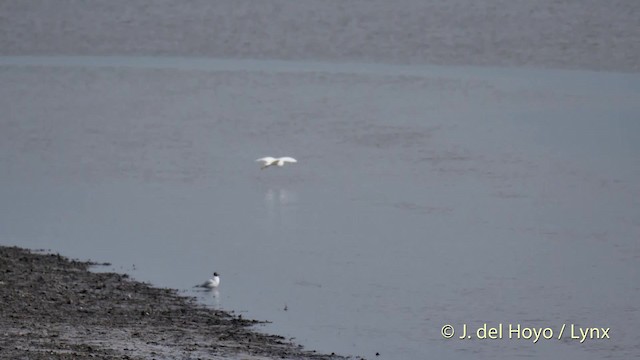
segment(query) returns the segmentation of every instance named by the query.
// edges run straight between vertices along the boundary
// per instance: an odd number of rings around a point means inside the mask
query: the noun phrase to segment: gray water
[[[289,337],[311,349],[372,358],[379,351],[382,359],[559,358],[576,359],[629,358],[639,353],[640,256],[640,75],[601,72],[467,67],[411,66],[352,63],[154,57],[0,57],[0,243],[52,250],[73,257],[113,263],[105,269],[131,273],[136,279],[178,289],[210,306],[235,311],[249,317],[273,322],[261,329]],[[566,333],[562,340],[458,340],[462,323],[476,329],[484,323],[560,329],[562,324],[610,329],[610,339],[576,341]],[[265,155],[297,157],[299,164],[262,170],[254,160]],[[221,273],[223,283],[217,293],[197,292],[191,288],[215,270]],[[440,329],[450,323],[459,331],[452,340],[443,339]]]

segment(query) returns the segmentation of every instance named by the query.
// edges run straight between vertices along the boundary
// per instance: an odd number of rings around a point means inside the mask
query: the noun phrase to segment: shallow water
[[[239,312],[245,316],[274,322],[263,329],[282,334],[318,351],[392,359],[433,358],[629,358],[638,352],[640,228],[640,75],[548,70],[167,58],[85,57],[0,57],[0,203],[0,242],[34,248],[47,248],[69,256],[112,262],[112,268],[157,285],[178,288],[209,305]],[[446,324],[476,328],[484,323],[553,328],[557,335],[562,324],[610,328],[610,339],[577,341],[565,335],[563,340],[465,340],[441,338],[440,329]],[[267,155],[296,157],[300,163],[279,169],[260,170],[254,159]],[[223,283],[217,293],[197,292],[191,288],[215,270],[221,273]]]

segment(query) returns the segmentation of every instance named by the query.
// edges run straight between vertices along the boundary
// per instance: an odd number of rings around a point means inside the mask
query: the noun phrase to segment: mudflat
[[[157,288],[131,279],[126,275],[114,273],[100,273],[88,271],[94,263],[67,259],[61,255],[32,252],[18,247],[0,247],[0,358],[23,359],[61,359],[78,358],[125,359],[257,359],[274,358],[297,359],[344,359],[340,356],[318,354],[286,341],[283,337],[260,333],[251,328],[259,323],[224,311],[211,309],[199,304],[192,298],[180,296],[176,290]]]

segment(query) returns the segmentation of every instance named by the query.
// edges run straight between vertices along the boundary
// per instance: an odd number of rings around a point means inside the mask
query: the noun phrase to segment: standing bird
[[[213,272],[213,278],[209,279],[205,282],[202,284],[194,286],[196,287],[200,287],[210,289],[216,288],[220,285],[220,280],[219,276],[217,272]]]
[[[285,162],[293,163],[297,163],[297,160],[291,157],[282,157],[278,158],[270,157],[266,157],[255,160],[258,162],[264,162],[260,169],[264,169],[272,165],[276,165],[280,167],[282,167],[283,166]]]

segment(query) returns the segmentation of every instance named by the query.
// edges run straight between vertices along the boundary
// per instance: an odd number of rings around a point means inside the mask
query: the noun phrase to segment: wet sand
[[[251,327],[260,323],[223,311],[210,309],[196,303],[194,299],[180,296],[176,290],[156,288],[133,280],[126,275],[111,273],[97,273],[89,271],[93,263],[68,259],[58,254],[41,254],[15,247],[0,246],[0,340],[0,357],[15,359],[66,359],[73,358],[130,359],[227,359],[257,359],[274,358],[297,359],[344,359],[339,356],[315,354],[287,341],[283,337],[258,333]]]

